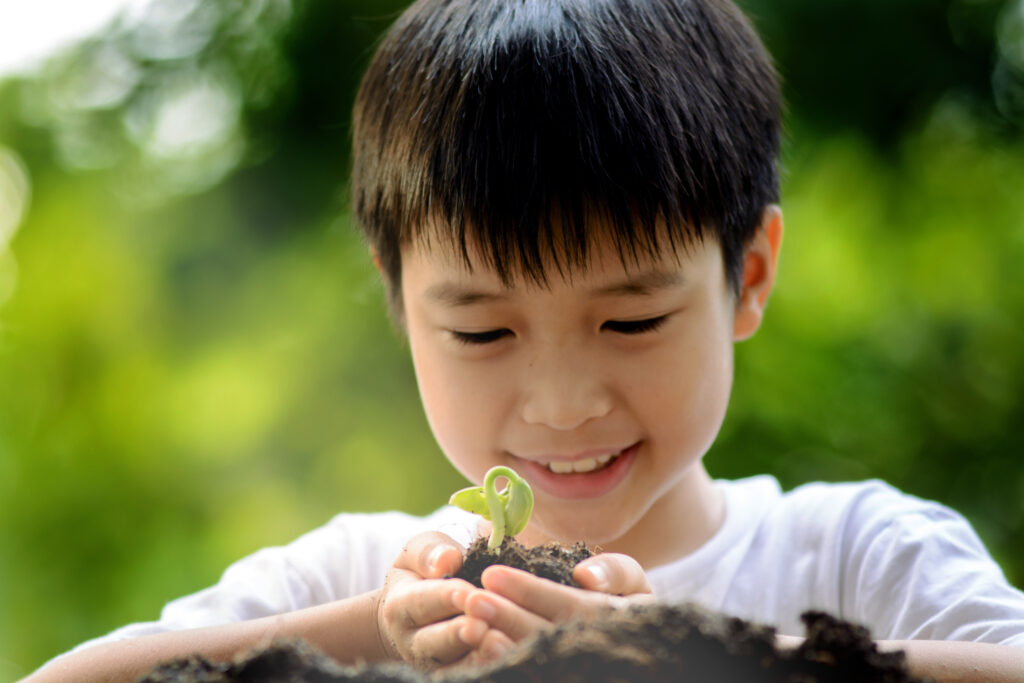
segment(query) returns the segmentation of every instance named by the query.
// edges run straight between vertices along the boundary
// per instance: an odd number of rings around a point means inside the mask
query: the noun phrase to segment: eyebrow
[[[658,291],[678,286],[684,283],[684,278],[678,271],[664,270],[653,270],[625,278],[621,281],[599,287],[591,292],[596,296],[648,296]]]
[[[452,282],[446,281],[432,285],[425,292],[426,297],[437,302],[450,307],[458,307],[504,300],[508,298],[507,293],[498,293],[478,290]]]
[[[632,296],[649,296],[656,292],[683,284],[685,279],[679,272],[666,270],[652,270],[592,289],[590,295],[597,297]],[[476,304],[503,301],[509,299],[509,290],[503,290],[499,292],[481,290],[449,281],[445,281],[430,286],[425,293],[426,297],[445,306],[454,307],[462,307]]]

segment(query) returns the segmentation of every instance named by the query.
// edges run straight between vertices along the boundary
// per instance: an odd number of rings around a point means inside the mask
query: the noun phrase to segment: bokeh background
[[[46,62],[35,74],[0,81],[0,679],[17,679],[57,653],[126,622],[154,618],[165,601],[213,583],[228,563],[265,545],[284,543],[341,511],[398,509],[427,513],[463,482],[437,450],[422,415],[406,350],[388,322],[380,286],[350,220],[346,190],[352,96],[374,43],[405,3],[393,0],[156,0],[138,4],[106,29]],[[771,471],[789,488],[807,481],[882,478],[912,493],[951,504],[969,517],[1015,584],[1024,586],[1024,275],[1024,0],[743,0],[783,72],[788,103],[784,198],[787,227],[778,285],[762,332],[737,348],[737,377],[731,412],[707,463],[714,476],[735,477]]]

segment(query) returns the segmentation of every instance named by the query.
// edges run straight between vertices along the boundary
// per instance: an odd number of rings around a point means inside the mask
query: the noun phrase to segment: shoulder
[[[721,603],[731,611],[779,625],[785,632],[800,633],[799,614],[806,609],[822,609],[869,627],[876,637],[893,639],[922,638],[1010,643],[1020,641],[1024,628],[1024,594],[1010,586],[967,520],[948,506],[905,493],[882,481],[806,484],[785,492],[770,476],[720,483],[727,499],[727,520],[733,516],[730,549],[735,558],[730,568],[724,554],[716,559],[717,567],[729,569]],[[722,570],[711,574],[724,581]]]
[[[852,482],[809,482],[784,491],[781,484],[774,476],[764,474],[733,480],[718,479],[715,483],[730,497],[747,500],[752,498],[758,501],[770,503],[770,507],[782,506],[789,507],[821,504],[830,500],[832,504],[845,504],[866,496],[879,495],[885,497],[915,499],[881,480],[875,479]]]
[[[868,501],[873,501],[873,504],[884,503],[888,504],[900,500],[906,501],[919,500],[902,492],[883,481],[876,479],[854,482],[811,482],[800,485],[780,495],[780,505],[791,509],[816,508],[847,508],[856,507]]]
[[[727,524],[735,527],[730,535],[743,549],[740,571],[766,572],[788,588],[795,583],[801,585],[815,606],[830,607],[835,604],[835,581],[845,572],[850,534],[865,533],[890,519],[899,507],[914,508],[913,499],[879,480],[837,483],[812,482],[785,492],[774,477],[760,476],[748,479],[721,483],[727,502]]]
[[[876,637],[886,639],[958,640],[1010,644],[1024,643],[1024,593],[1011,586],[966,517],[944,504],[905,493],[883,482],[874,480],[852,484],[810,484],[790,491],[791,502],[809,518],[830,519],[835,526],[830,538],[836,571],[832,580],[838,591],[838,613],[847,619],[869,625]]]
[[[774,477],[761,475],[738,480],[717,480],[716,485],[724,495],[726,514],[722,527],[704,546],[690,556],[650,572],[649,577],[656,593],[670,599],[694,600],[709,608],[778,626],[784,633],[797,634],[803,631],[798,615],[809,609],[822,609],[838,614],[837,577],[842,574],[842,558],[839,552],[847,520],[859,502],[875,492],[892,489],[879,482],[836,484],[813,483],[785,492]]]
[[[965,517],[944,504],[903,492],[882,481],[872,480],[864,482],[843,484],[808,484],[790,492],[795,507],[814,512],[831,508],[841,513],[838,517],[844,554],[855,562],[861,555],[885,551],[889,562],[925,551],[940,552],[950,556],[962,555],[991,561],[985,547]]]
[[[890,582],[897,573],[914,568],[925,569],[924,563],[942,561],[947,574],[954,561],[970,562],[987,569],[998,570],[969,522],[960,514],[946,505],[905,493],[879,479],[857,482],[831,483],[817,482],[805,484],[769,499],[758,525],[757,535],[764,543],[769,538],[777,547],[784,546],[788,556],[802,548],[816,552],[818,567],[839,578],[842,589],[848,589],[851,582],[876,580],[882,571]]]
[[[876,531],[881,527],[907,526],[914,527],[929,521],[970,528],[963,517],[947,506],[902,492],[884,481],[875,479],[856,482],[811,482],[783,492],[774,479],[768,479],[776,486],[772,489],[761,483],[762,523],[770,527],[776,525],[793,526],[808,533],[838,534],[845,537],[868,529]],[[743,485],[733,497],[750,498],[758,478],[733,483]]]
[[[728,513],[748,530],[769,534],[774,527],[789,527],[787,534],[800,529],[810,534],[817,529],[819,533],[844,524],[851,516],[874,512],[879,517],[896,508],[912,508],[923,502],[905,494],[879,480],[835,483],[811,482],[785,492],[775,477],[760,475],[740,480],[721,480],[717,482],[725,496]]]

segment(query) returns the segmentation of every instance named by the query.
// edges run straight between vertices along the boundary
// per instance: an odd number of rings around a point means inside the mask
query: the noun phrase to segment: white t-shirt
[[[725,495],[726,515],[722,528],[702,547],[687,557],[647,571],[655,595],[669,602],[695,602],[716,611],[775,626],[784,634],[803,635],[800,613],[815,608],[868,627],[876,639],[923,639],[976,641],[1024,646],[1024,593],[1010,586],[966,520],[945,506],[906,495],[879,481],[842,484],[812,483],[784,494],[774,477],[760,476],[742,480],[716,482]],[[466,546],[473,537],[479,517],[447,506],[424,518],[401,513],[343,514],[286,546],[264,549],[231,565],[216,585],[166,604],[158,621],[129,625],[79,647],[155,633],[227,623],[291,611],[379,589],[390,566],[409,538],[423,531],[439,530]]]

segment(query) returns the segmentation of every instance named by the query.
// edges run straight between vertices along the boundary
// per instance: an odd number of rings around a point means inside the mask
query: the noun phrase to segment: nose
[[[535,355],[523,370],[521,379],[523,388],[520,411],[523,421],[529,424],[543,425],[558,430],[572,430],[593,419],[607,415],[613,409],[613,396],[605,378],[601,377],[600,368],[588,362],[584,356],[570,348],[561,347]]]

